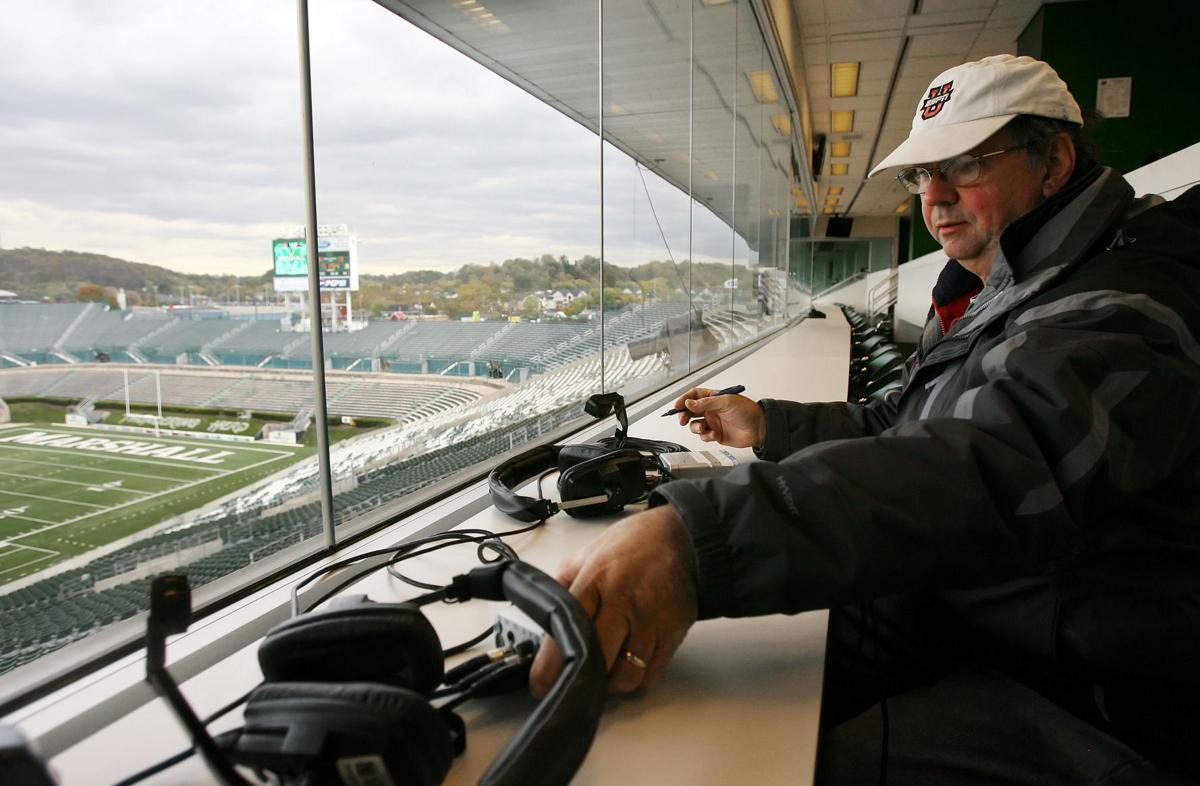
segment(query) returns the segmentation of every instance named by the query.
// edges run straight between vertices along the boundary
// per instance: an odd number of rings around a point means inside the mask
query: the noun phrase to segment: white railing
[[[868,320],[873,322],[877,316],[888,311],[897,301],[899,286],[899,277],[897,268],[892,267],[884,278],[878,282],[868,291],[867,304]]]

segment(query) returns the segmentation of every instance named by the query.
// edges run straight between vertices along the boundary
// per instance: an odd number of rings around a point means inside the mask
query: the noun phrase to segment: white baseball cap
[[[1083,125],[1081,110],[1064,82],[1048,64],[1030,57],[1002,54],[947,69],[934,79],[919,101],[907,140],[871,170],[870,177],[887,168],[941,161],[968,151],[985,140],[1018,115],[1033,115]]]

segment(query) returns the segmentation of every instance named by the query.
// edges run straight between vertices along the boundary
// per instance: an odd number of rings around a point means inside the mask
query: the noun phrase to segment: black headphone
[[[655,458],[658,453],[687,451],[676,443],[628,437],[628,420],[623,397],[617,393],[591,395],[585,404],[585,412],[598,419],[615,412],[618,423],[615,433],[596,442],[559,446],[542,446],[525,452],[499,465],[489,474],[488,481],[492,502],[496,508],[518,520],[529,522],[542,521],[562,510],[575,517],[583,518],[620,512],[623,506],[643,500],[661,479],[661,470]],[[515,489],[541,474],[556,469],[560,472],[557,483],[561,502],[518,495]]]
[[[228,786],[250,786],[233,768],[234,764],[274,773],[285,784],[300,786],[357,786],[370,783],[429,786],[441,783],[455,755],[465,748],[465,726],[448,707],[435,707],[429,700],[444,678],[442,650],[436,631],[417,607],[438,600],[509,600],[554,637],[563,655],[562,675],[478,782],[484,785],[566,784],[578,769],[593,740],[605,699],[606,671],[599,642],[589,617],[562,585],[527,563],[504,560],[455,577],[451,584],[407,603],[376,604],[361,596],[341,599],[326,609],[294,617],[271,629],[258,650],[265,681],[247,697],[243,727],[212,738],[183,698],[163,664],[166,634],[186,631],[191,596],[185,576],[163,576],[153,581],[146,677],[172,705],[219,782]],[[471,696],[490,695],[526,682],[530,652],[511,661],[473,681]]]

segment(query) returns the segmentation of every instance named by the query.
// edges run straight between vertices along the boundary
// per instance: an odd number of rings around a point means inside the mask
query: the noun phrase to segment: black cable
[[[453,530],[441,534],[454,543],[474,542],[478,544],[477,557],[482,564],[490,564],[505,559],[514,561],[519,559],[516,551],[509,545],[491,533],[481,538],[474,537],[467,533],[474,532],[488,533],[488,530]],[[438,589],[444,585],[422,582],[403,575],[395,566],[397,560],[388,562],[386,568],[389,574],[400,581],[421,589],[432,590]],[[488,550],[495,551],[497,557],[489,557],[485,554]],[[414,555],[405,553],[402,558],[406,559]]]
[[[112,786],[131,786],[188,759],[196,753],[195,748],[189,748],[140,771],[120,781]]]
[[[454,656],[469,649],[484,640],[493,633],[494,628],[488,626],[483,632],[469,640],[453,646],[447,649],[443,650],[443,658]]]
[[[132,775],[113,785],[114,786],[131,786],[190,758],[196,753],[196,749],[193,747],[179,752]],[[206,727],[207,726],[247,701],[253,689],[233,701],[220,708],[202,720]]]
[[[448,531],[387,548],[368,552],[333,563],[314,572],[296,584],[292,591],[292,606],[294,615],[310,610],[378,568],[373,565],[361,571],[355,571],[311,602],[303,609],[299,608],[298,594],[301,589],[327,573],[344,568],[365,560],[380,556],[391,555],[390,564],[410,558],[427,554],[459,543],[496,540],[528,532],[540,527],[545,521],[538,521],[528,526],[504,532],[494,532],[478,528]],[[472,537],[462,537],[472,533],[479,533]]]
[[[206,727],[207,726],[242,704],[246,702],[251,694],[257,687],[247,692],[235,700],[220,708],[202,720]]]
[[[526,682],[533,658],[529,656],[519,656],[515,658],[510,658],[490,665],[471,675],[470,683],[461,694],[437,708],[442,711],[451,711],[463,703],[473,698],[495,695],[507,692]]]

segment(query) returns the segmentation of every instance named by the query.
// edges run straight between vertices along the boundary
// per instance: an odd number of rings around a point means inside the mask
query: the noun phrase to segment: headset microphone
[[[151,586],[151,603],[147,629],[148,640],[146,665],[147,679],[159,694],[165,699],[181,721],[213,774],[223,786],[253,786],[238,774],[228,759],[218,748],[215,741],[182,695],[177,685],[165,667],[165,644],[167,635],[185,632],[190,622],[191,610],[191,595],[187,577],[182,575],[165,575],[154,579]]]

